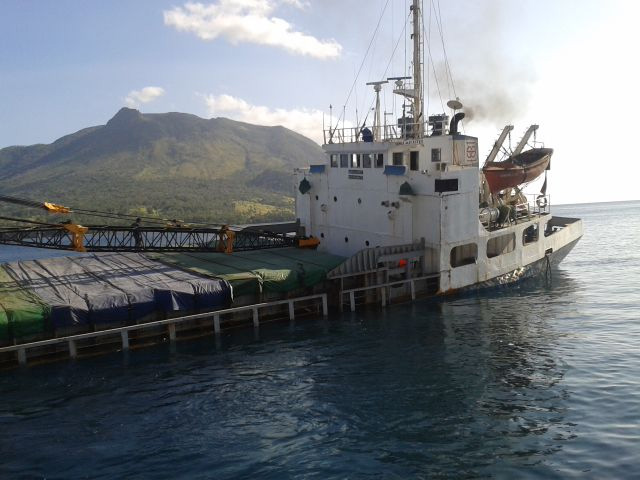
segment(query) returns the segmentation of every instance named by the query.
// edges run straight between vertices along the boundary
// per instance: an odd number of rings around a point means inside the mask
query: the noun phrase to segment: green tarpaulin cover
[[[0,341],[3,341],[8,339],[9,335],[9,328],[8,317],[6,313],[3,308],[0,307]]]
[[[196,272],[200,274],[222,278],[230,282],[233,287],[235,297],[247,294],[256,294],[261,291],[268,292],[286,293],[301,288],[312,287],[325,279],[328,272],[346,260],[342,257],[307,249],[286,248],[229,253],[151,253],[147,255],[154,259]]]
[[[16,283],[0,265],[0,341],[6,341],[12,337],[18,338],[41,333],[45,331],[45,320],[49,313],[49,307],[42,302],[35,294],[27,289],[19,287]]]

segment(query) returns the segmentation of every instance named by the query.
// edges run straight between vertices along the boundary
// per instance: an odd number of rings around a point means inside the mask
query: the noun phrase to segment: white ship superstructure
[[[496,191],[490,189],[479,161],[478,138],[460,133],[460,122],[465,117],[458,99],[447,103],[453,110],[451,116],[440,114],[424,117],[420,56],[421,38],[419,1],[413,0],[413,77],[390,78],[396,94],[403,95],[411,108],[395,125],[380,124],[379,92],[386,82],[372,82],[377,98],[373,124],[367,127],[347,128],[329,128],[325,133],[326,163],[296,172],[296,213],[305,234],[317,238],[320,250],[352,258],[329,276],[334,278],[361,277],[354,285],[363,285],[403,278],[431,278],[432,293],[443,293],[473,286],[509,282],[549,267],[563,258],[583,234],[580,219],[552,217],[547,193],[527,198],[516,185]],[[498,170],[499,179],[521,175],[528,167],[517,160],[537,126],[533,125],[516,148],[509,169]],[[552,149],[532,149],[523,155],[538,162],[536,177],[547,166]],[[492,162],[512,127],[507,126],[490,154]]]

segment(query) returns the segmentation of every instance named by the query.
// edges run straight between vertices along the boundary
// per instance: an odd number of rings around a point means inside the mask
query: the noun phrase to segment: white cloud
[[[285,4],[300,8],[306,7],[306,2],[299,0],[219,0],[217,4],[187,3],[183,6],[164,11],[164,23],[179,30],[193,33],[204,40],[213,40],[219,37],[225,38],[234,45],[242,42],[264,45],[281,48],[293,54],[310,56],[321,59],[339,58],[342,48],[335,40],[320,40],[313,36],[294,30],[293,25],[283,19],[271,15],[278,5]]]
[[[149,86],[139,90],[133,90],[129,93],[125,99],[126,105],[133,108],[141,104],[148,103],[155,100],[166,93],[163,88],[154,86]]]
[[[272,126],[280,125],[297,132],[321,144],[323,143],[323,112],[315,109],[273,109],[263,106],[252,105],[244,100],[224,94],[219,96],[210,95],[204,96],[210,116],[224,116],[236,120],[259,125]]]
[[[294,0],[281,0],[281,3],[288,4],[296,7],[302,9],[302,8],[306,8],[310,5],[308,1]]]

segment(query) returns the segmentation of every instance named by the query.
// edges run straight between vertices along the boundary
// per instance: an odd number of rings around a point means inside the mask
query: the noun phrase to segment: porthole
[[[335,195],[333,198],[334,202],[337,202],[337,198]]]
[[[345,239],[345,243],[348,243],[349,240],[348,237],[345,237],[344,241]]]

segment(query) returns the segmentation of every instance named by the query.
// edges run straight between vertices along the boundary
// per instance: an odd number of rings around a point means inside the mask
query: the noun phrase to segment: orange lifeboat
[[[531,181],[535,179],[542,174],[544,170],[548,168],[553,149],[547,148],[535,148],[510,157],[507,160],[499,162],[487,162],[483,168],[483,172],[488,183],[491,193],[495,193],[508,188],[512,188]]]

